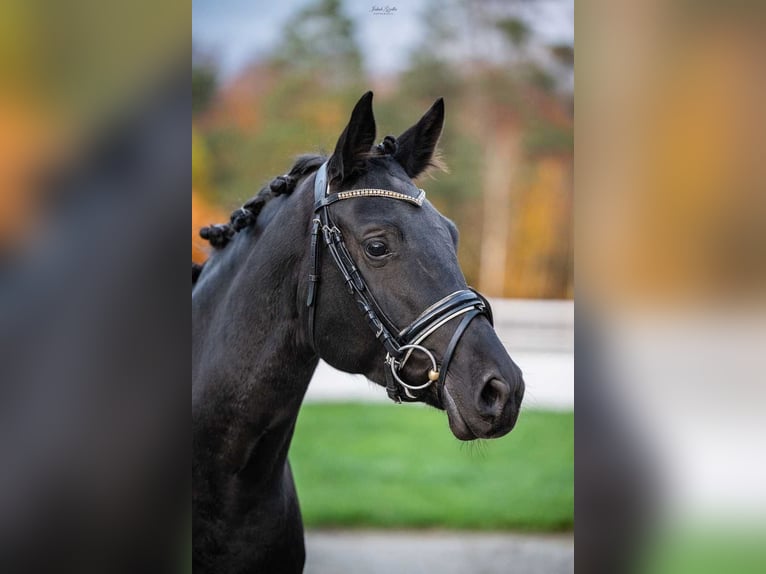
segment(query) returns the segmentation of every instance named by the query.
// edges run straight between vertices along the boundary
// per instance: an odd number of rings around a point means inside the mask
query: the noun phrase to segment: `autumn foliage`
[[[225,79],[217,76],[215,59],[198,51],[193,69],[195,91],[193,154],[193,229],[209,224],[217,209],[226,214],[253,196],[263,183],[286,170],[298,153],[331,151],[355,101],[367,88],[374,91],[379,137],[405,129],[437,96],[445,99],[447,120],[439,147],[450,173],[436,172],[419,182],[438,209],[456,222],[461,234],[458,255],[468,282],[491,296],[535,298],[572,298],[574,286],[572,203],[573,187],[573,110],[571,84],[572,47],[546,47],[565,64],[538,61],[532,48],[534,34],[527,24],[502,13],[467,32],[451,19],[441,20],[442,9],[423,19],[423,41],[399,74],[380,77],[364,74],[363,53],[353,33],[353,21],[343,13],[343,3],[318,0],[295,13],[271,51]],[[492,36],[503,49],[500,54],[471,54],[455,57],[445,56],[456,34]],[[205,256],[193,231],[193,258]],[[470,7],[453,1],[457,11]]]

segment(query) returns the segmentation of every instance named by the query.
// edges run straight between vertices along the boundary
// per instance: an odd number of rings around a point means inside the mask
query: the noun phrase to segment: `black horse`
[[[384,387],[395,401],[421,401],[447,411],[449,426],[457,439],[494,438],[508,433],[516,422],[524,390],[521,373],[495,334],[488,302],[467,286],[456,259],[457,230],[453,224],[438,212],[411,181],[438,163],[433,155],[444,121],[444,104],[440,98],[417,123],[397,138],[389,136],[373,147],[376,131],[370,92],[359,99],[331,157],[301,156],[288,174],[279,177],[231,216],[231,223],[203,229],[200,234],[218,248],[202,268],[193,266],[192,316],[193,524],[193,561],[195,572],[301,572],[305,555],[301,516],[287,455],[301,402],[319,358],[344,371],[361,374]]]

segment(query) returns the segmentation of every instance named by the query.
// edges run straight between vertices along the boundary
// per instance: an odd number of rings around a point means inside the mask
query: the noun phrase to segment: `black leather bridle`
[[[400,331],[377,303],[349,252],[346,246],[341,232],[332,219],[329,207],[338,201],[349,199],[369,197],[381,197],[408,202],[416,207],[421,207],[425,199],[425,193],[422,189],[417,196],[381,189],[363,189],[343,191],[331,194],[327,177],[327,162],[317,170],[314,188],[314,217],[311,236],[310,267],[307,301],[309,312],[309,333],[316,350],[315,333],[316,300],[320,275],[320,259],[321,255],[320,232],[329,253],[343,277],[349,293],[353,296],[371,328],[387,353],[385,359],[386,388],[388,396],[396,402],[419,400],[412,392],[424,390],[436,381],[443,388],[448,368],[458,343],[471,321],[479,315],[484,315],[493,323],[491,307],[483,296],[471,288],[456,291],[433,304],[424,311],[408,326]],[[399,373],[414,351],[423,352],[430,360],[432,367],[424,384],[414,385],[404,382]],[[441,364],[437,362],[432,352],[420,343],[452,319],[463,316],[442,357]],[[404,388],[404,396],[399,392]]]

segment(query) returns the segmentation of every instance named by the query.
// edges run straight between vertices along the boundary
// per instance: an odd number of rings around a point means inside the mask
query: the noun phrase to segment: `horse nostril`
[[[486,382],[480,393],[479,410],[482,415],[489,417],[496,417],[501,414],[506,404],[511,393],[509,385],[501,380],[494,378]]]

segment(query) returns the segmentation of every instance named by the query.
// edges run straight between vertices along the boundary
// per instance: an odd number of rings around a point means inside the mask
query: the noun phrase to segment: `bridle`
[[[385,365],[387,395],[396,402],[419,400],[413,392],[423,391],[436,381],[443,388],[450,363],[459,341],[472,320],[483,314],[493,324],[491,307],[483,296],[471,288],[456,291],[431,305],[404,329],[399,330],[377,303],[349,252],[345,244],[342,234],[331,217],[330,206],[339,201],[350,199],[370,197],[380,197],[407,202],[419,209],[425,200],[425,192],[421,189],[417,196],[381,189],[362,189],[343,191],[331,194],[327,174],[327,161],[317,170],[314,188],[314,214],[310,252],[311,257],[307,299],[309,333],[316,350],[315,335],[316,300],[320,275],[321,244],[319,240],[320,232],[326,247],[343,278],[349,292],[354,298],[376,337],[386,350]],[[463,316],[443,355],[440,365],[432,352],[420,343],[453,319]],[[423,384],[412,385],[402,379],[399,373],[414,352],[421,352],[432,362],[427,379]],[[404,390],[404,397],[400,393],[400,388]]]

